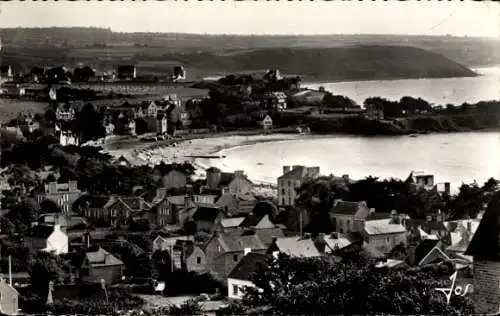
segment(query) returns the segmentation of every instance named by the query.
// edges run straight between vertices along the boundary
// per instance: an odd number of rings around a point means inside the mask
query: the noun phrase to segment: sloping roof
[[[391,214],[390,213],[382,212],[371,212],[365,219],[365,221],[379,220],[384,219],[389,219],[391,218]]]
[[[282,238],[286,236],[281,228],[265,228],[263,229],[250,229],[243,232],[242,235],[257,235],[266,247],[270,246],[275,238]]]
[[[265,216],[266,215],[258,216],[253,214],[249,214],[240,225],[242,227],[253,227],[257,225]]]
[[[380,220],[376,220],[366,221],[365,224],[364,231],[369,235],[388,234],[405,233],[406,231],[405,227],[400,224],[392,224],[390,219],[382,219]]]
[[[44,225],[37,225],[33,227],[32,226],[30,235],[31,237],[42,238],[47,238],[53,233],[54,229],[52,226]]]
[[[293,257],[316,257],[320,256],[320,254],[314,243],[312,239],[308,238],[304,238],[295,236],[296,237],[289,237],[277,238],[275,244],[279,250],[279,251],[287,254]]]
[[[226,218],[221,220],[221,226],[225,228],[237,227],[246,219],[243,217],[236,217],[232,218]]]
[[[120,197],[119,199],[130,208],[133,210],[139,210],[143,209],[144,205],[144,199],[141,197]]]
[[[200,220],[203,221],[214,222],[219,214],[221,213],[221,209],[217,207],[210,207],[202,206],[197,209],[192,218],[196,221]]]
[[[352,244],[352,241],[346,237],[341,236],[337,236],[335,237],[331,235],[327,235],[323,240],[328,247],[333,250],[339,249],[339,250]]]
[[[481,259],[500,260],[500,193],[496,193],[492,198],[471,241],[465,253],[467,255],[480,258]]]
[[[91,196],[89,199],[90,204],[90,208],[105,208],[106,204],[110,201],[110,197],[108,196]]]
[[[239,233],[234,233],[219,233],[218,239],[223,248],[227,252],[235,252],[242,251],[246,248],[249,248],[253,250],[265,250],[266,247],[257,235],[242,235]]]
[[[418,264],[418,265],[422,265],[429,264],[435,261],[436,260],[441,260],[448,261],[450,260],[449,256],[444,253],[439,247],[435,247],[431,249],[431,250]]]
[[[350,215],[354,215],[361,209],[369,210],[365,202],[359,201],[361,202],[340,201],[338,201],[335,206],[331,209],[331,213],[337,214]]]
[[[259,266],[263,266],[267,264],[266,260],[268,258],[266,255],[252,252],[250,252],[242,258],[229,274],[228,277],[229,278],[240,280],[245,280],[250,281],[251,276],[254,272],[258,271]]]
[[[306,175],[307,174],[307,170],[305,166],[298,166],[297,168],[293,169],[279,177],[278,179],[290,179],[299,180],[303,179]]]
[[[93,267],[100,266],[110,266],[123,265],[124,263],[119,259],[114,256],[102,248],[100,246],[97,251],[93,252],[87,252],[86,255],[90,263]]]
[[[175,205],[179,206],[183,206],[185,205],[185,201],[186,195],[179,195],[175,196],[171,196],[167,197],[168,202]]]

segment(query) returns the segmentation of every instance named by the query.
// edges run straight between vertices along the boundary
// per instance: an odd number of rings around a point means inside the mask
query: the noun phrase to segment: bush
[[[241,301],[231,301],[227,306],[219,309],[215,312],[216,316],[219,316],[242,315],[246,313],[247,309],[242,303]]]
[[[202,315],[202,309],[200,305],[196,301],[192,300],[189,300],[179,306],[175,305],[171,305],[166,307],[159,308],[153,312],[153,315],[163,316],[164,315],[176,315],[180,316],[189,315]]]

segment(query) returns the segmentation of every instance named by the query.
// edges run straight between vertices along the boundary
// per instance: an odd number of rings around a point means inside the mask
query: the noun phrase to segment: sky
[[[442,35],[492,37],[500,37],[500,3],[465,1],[381,1],[292,1],[259,1],[231,1],[191,1],[103,2],[42,2],[22,1],[1,2],[0,7],[0,27],[92,26],[109,28],[118,32],[158,32],[212,34],[395,34],[418,35]]]

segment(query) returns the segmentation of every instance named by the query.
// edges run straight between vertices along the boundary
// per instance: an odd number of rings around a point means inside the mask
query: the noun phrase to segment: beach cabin
[[[264,130],[268,130],[272,129],[273,125],[273,121],[271,117],[268,115],[267,114],[263,120],[262,120],[261,124]]]

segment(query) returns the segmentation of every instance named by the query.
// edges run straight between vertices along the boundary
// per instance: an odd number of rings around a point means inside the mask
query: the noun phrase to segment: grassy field
[[[7,99],[0,99],[0,122],[8,121],[18,116],[19,112],[25,112],[30,111],[34,114],[39,113],[44,113],[48,106],[48,103],[35,102],[29,101],[22,101]]]

